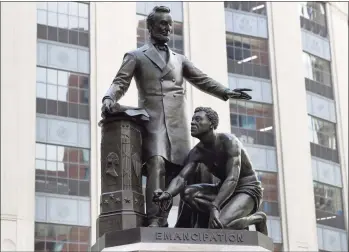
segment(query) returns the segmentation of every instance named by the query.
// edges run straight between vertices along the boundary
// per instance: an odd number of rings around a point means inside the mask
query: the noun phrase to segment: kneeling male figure
[[[246,229],[250,225],[256,225],[256,230],[267,235],[266,216],[263,212],[257,212],[262,200],[262,188],[254,170],[250,159],[241,143],[235,135],[227,133],[215,133],[219,121],[218,114],[210,108],[204,107],[199,107],[195,109],[191,124],[191,135],[201,140],[189,153],[184,166],[179,175],[172,180],[166,191],[156,190],[153,198],[154,202],[164,202],[181,193],[181,199],[194,211],[209,214],[208,228]],[[204,164],[208,168],[208,172],[218,178],[220,182],[216,184],[201,183],[201,181],[196,181],[195,184],[187,185],[188,179],[195,175],[200,164]]]

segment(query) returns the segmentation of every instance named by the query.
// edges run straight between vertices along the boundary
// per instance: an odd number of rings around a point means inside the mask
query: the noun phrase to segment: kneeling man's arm
[[[197,165],[196,162],[191,162],[187,163],[178,175],[172,180],[167,190],[166,191],[172,195],[174,197],[180,193],[185,188],[187,180],[192,173],[195,172],[196,166]]]
[[[228,156],[228,159],[225,167],[227,176],[220,189],[216,198],[213,202],[213,206],[220,210],[223,203],[231,197],[234,192],[237,185],[240,173],[241,165],[241,148],[237,139],[234,139],[226,142],[226,148]]]

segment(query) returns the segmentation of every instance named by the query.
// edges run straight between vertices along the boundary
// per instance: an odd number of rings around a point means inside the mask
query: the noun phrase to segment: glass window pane
[[[55,12],[59,11],[58,10],[57,6],[57,2],[48,2],[48,11]]]
[[[68,100],[68,88],[64,87],[58,87],[58,100],[61,101],[67,102]]]
[[[58,14],[58,27],[65,29],[68,29],[68,15],[62,14]]]
[[[67,2],[58,2],[58,12],[64,14],[68,14],[68,7],[69,3]]]
[[[79,3],[78,6],[79,4],[79,16],[84,18],[88,18],[88,5],[83,3]]]
[[[58,18],[57,13],[48,12],[48,25],[50,26],[57,27],[58,23]]]
[[[57,100],[57,86],[53,85],[47,85],[47,99],[56,100]]]
[[[79,28],[78,25],[78,18],[74,16],[69,16],[69,29],[73,29],[77,30]]]
[[[68,82],[68,72],[64,71],[58,71],[58,85],[67,86]]]
[[[57,70],[51,69],[47,69],[47,83],[52,84],[57,84]]]
[[[47,163],[43,160],[38,160],[38,158],[35,162],[36,168],[35,166],[36,170],[38,170],[44,171],[46,170],[46,166],[45,163]],[[44,172],[39,172],[40,175],[44,175]],[[38,171],[37,171],[37,175],[38,175]]]
[[[37,13],[37,23],[40,24],[47,25],[47,12],[42,10],[38,10]]]
[[[57,160],[61,162],[65,162],[69,161],[67,159],[67,155],[65,154],[67,147],[59,146],[57,146]]]
[[[53,161],[57,160],[57,151],[56,146],[52,145],[46,145],[46,159],[49,160],[55,160]]]
[[[46,84],[37,82],[36,85],[36,97],[39,98],[44,98],[45,100],[46,96],[46,92],[47,92],[46,88]]]
[[[79,16],[78,15],[78,3],[76,2],[69,2],[69,15]]]
[[[41,43],[37,43],[37,63],[40,65],[47,65],[47,44]]]
[[[73,48],[66,47],[53,45],[48,45],[49,59],[49,66],[56,68],[64,69],[68,69],[72,71],[77,71],[77,49]]]
[[[36,80],[39,82],[46,83],[46,68],[37,67],[36,70]]]
[[[36,143],[36,156],[34,156],[38,159],[46,159],[46,148],[45,144]]]
[[[57,168],[56,170],[56,162],[48,161],[46,161],[46,167],[47,171],[54,172],[56,172]],[[55,176],[55,174],[53,173],[48,173],[48,175]]]
[[[79,18],[79,28],[85,30],[83,31],[87,31],[89,30],[88,23],[88,19],[84,18]]]
[[[79,72],[88,73],[89,73],[89,52],[87,51],[82,50],[78,50],[78,68]]]

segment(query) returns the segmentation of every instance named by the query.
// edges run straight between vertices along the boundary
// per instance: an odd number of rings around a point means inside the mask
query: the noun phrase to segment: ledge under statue
[[[197,107],[191,121],[187,113],[185,80],[200,90],[225,101],[232,99],[248,100],[252,98],[245,92],[251,89],[239,89],[231,90],[209,77],[198,69],[184,56],[173,52],[167,45],[172,29],[172,19],[169,8],[157,5],[147,17],[147,27],[151,38],[146,45],[125,54],[121,67],[102,101],[102,121],[101,162],[102,174],[101,181],[102,193],[100,201],[101,213],[97,220],[97,243],[92,247],[92,251],[187,251],[190,245],[190,251],[271,251],[273,247],[271,239],[267,237],[266,215],[258,211],[262,198],[262,188],[247,154],[240,141],[231,133],[215,133],[219,119],[218,114],[209,107]],[[126,107],[118,104],[119,99],[126,93],[133,77],[138,88],[138,108]],[[167,218],[172,205],[172,198],[178,194],[181,198],[176,228],[168,228]],[[190,150],[190,135],[201,140],[194,148]],[[147,177],[146,194],[142,194],[142,175]],[[256,225],[256,231],[247,231],[250,225]]]

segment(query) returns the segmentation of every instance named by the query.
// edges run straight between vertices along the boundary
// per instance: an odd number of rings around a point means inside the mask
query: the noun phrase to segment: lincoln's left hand
[[[226,93],[227,97],[230,98],[235,99],[248,100],[252,99],[252,97],[246,93],[244,92],[248,91],[252,91],[251,89],[243,88],[241,89],[227,90]]]

